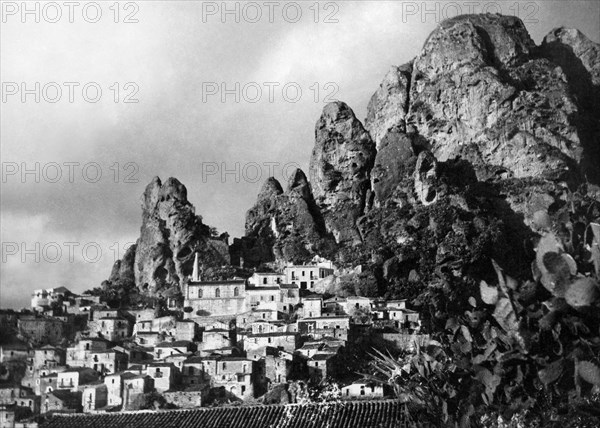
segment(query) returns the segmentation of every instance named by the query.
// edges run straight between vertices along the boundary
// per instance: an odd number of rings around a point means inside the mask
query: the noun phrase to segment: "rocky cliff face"
[[[338,243],[351,245],[360,244],[361,240],[355,227],[356,219],[363,215],[370,196],[370,172],[373,166],[376,152],[374,143],[369,134],[348,106],[340,101],[326,105],[316,125],[315,134],[315,143],[310,162],[310,176],[315,198],[323,214],[328,231],[332,233]]]
[[[528,260],[530,244],[523,246],[533,235],[531,220],[535,211],[556,209],[566,203],[567,195],[586,179],[595,183],[598,178],[598,120],[596,116],[599,67],[598,46],[576,30],[558,29],[548,35],[541,46],[536,46],[519,18],[494,15],[466,15],[444,21],[427,39],[419,55],[407,64],[391,67],[369,103],[364,127],[349,107],[341,102],[326,105],[317,123],[309,174],[315,200],[325,223],[326,231],[333,234],[337,245],[333,256],[339,264],[365,263],[383,285],[410,276],[408,266],[424,268],[420,260],[426,253],[440,264],[454,252],[472,264],[478,257],[515,258],[514,269],[525,269],[523,261]],[[517,248],[502,256],[500,249],[516,243]],[[274,246],[278,237],[270,237]]]
[[[139,290],[150,295],[160,295],[169,290],[178,289],[183,285],[183,281],[192,273],[192,265],[195,252],[199,254],[204,270],[230,264],[228,246],[225,238],[220,239],[211,235],[211,228],[204,224],[201,217],[195,214],[195,210],[188,200],[186,187],[174,178],[169,178],[164,184],[157,176],[147,186],[142,197],[142,225],[137,243],[128,250],[123,260],[116,262],[109,281],[113,283],[134,281]]]
[[[425,42],[420,54],[407,64],[391,67],[371,98],[364,126],[344,102],[328,103],[317,121],[309,171],[310,182],[300,169],[293,174],[285,190],[273,177],[264,184],[255,204],[246,215],[246,236],[235,240],[230,249],[232,264],[254,267],[267,263],[305,262],[318,255],[334,260],[339,267],[363,266],[360,280],[349,285],[353,293],[393,295],[428,286],[450,287],[459,278],[485,276],[490,256],[519,273],[526,272],[533,257],[531,239],[535,237],[534,214],[540,210],[556,213],[569,204],[574,190],[592,195],[600,178],[599,118],[600,98],[600,47],[578,31],[562,28],[551,31],[540,46],[536,46],[519,18],[494,15],[466,15],[443,21]],[[229,262],[222,242],[211,238],[206,225],[194,213],[180,182],[170,178],[163,186],[156,178],[144,193],[142,233],[136,247],[114,270],[111,278],[135,278],[136,286],[154,291],[179,282],[191,271],[193,252],[198,250],[207,267]]]
[[[256,205],[246,213],[246,236],[235,240],[231,248],[233,263],[243,262],[245,266],[254,267],[262,264],[283,262],[287,261],[301,263],[311,260],[316,254],[332,254],[334,243],[332,236],[327,232],[322,214],[317,206],[309,183],[303,171],[296,169],[290,177],[285,193],[280,183],[272,177],[266,181],[258,196]]]

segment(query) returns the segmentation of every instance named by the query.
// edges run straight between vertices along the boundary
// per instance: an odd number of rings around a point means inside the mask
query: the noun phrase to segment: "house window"
[[[243,395],[245,392],[246,388],[243,384],[241,387],[241,391]]]
[[[223,362],[223,370],[227,369],[226,368],[226,364],[227,363]]]
[[[263,284],[267,284],[267,278],[265,278],[267,277],[263,278]]]
[[[216,288],[215,293],[215,297],[220,297],[220,289],[218,288]]]
[[[275,296],[271,296],[271,301],[274,301],[275,300]]]
[[[203,293],[202,289],[198,289],[198,298],[202,298],[203,297]]]
[[[239,296],[239,289],[240,288],[236,287],[234,289],[234,295],[235,297]]]

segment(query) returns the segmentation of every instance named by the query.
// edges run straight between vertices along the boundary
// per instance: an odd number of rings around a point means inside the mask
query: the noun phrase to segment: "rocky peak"
[[[265,264],[283,265],[290,261],[299,263],[308,262],[317,254],[331,254],[333,241],[326,231],[321,213],[315,202],[308,179],[301,169],[296,169],[289,177],[286,192],[280,192],[281,187],[275,179],[270,178],[263,186],[256,203],[246,214],[246,233],[244,237],[235,240],[230,248],[233,262],[238,263],[244,262],[244,267],[255,267]]]
[[[412,73],[412,62],[399,66],[392,66],[388,72],[377,90],[370,99],[367,111],[368,111],[367,117],[365,123],[370,134],[376,145],[377,150],[380,149],[382,140],[390,129],[395,129],[405,133],[406,129],[405,117],[408,110],[410,83],[410,77]]]
[[[283,193],[283,189],[279,181],[273,177],[269,177],[264,183],[258,196],[259,200],[267,199],[271,199]]]
[[[538,177],[575,183],[580,180],[579,165],[583,152],[576,121],[578,108],[563,71],[557,65],[537,55],[536,48],[519,18],[493,15],[465,15],[442,22],[432,34],[415,60],[410,85],[409,110],[406,119],[407,125],[430,143],[432,152],[440,162],[458,158],[469,159],[480,179],[492,178],[497,174],[518,178]]]
[[[116,263],[110,278],[111,282],[133,281],[140,291],[152,295],[159,295],[170,290],[179,289],[191,273],[194,255],[197,251],[204,268],[219,267],[229,263],[229,257],[227,243],[219,238],[211,236],[211,228],[203,223],[201,217],[196,215],[194,206],[187,200],[187,188],[176,178],[169,178],[163,184],[159,177],[155,177],[147,186],[142,197],[142,225],[137,243],[129,249],[124,258]]]
[[[354,228],[356,219],[364,212],[367,194],[370,189],[370,172],[373,166],[376,152],[375,146],[369,134],[350,108],[344,102],[336,102],[325,105],[321,116],[317,122],[315,132],[315,144],[310,162],[310,177],[315,198],[323,214],[328,231],[332,232],[338,242],[361,242]]]

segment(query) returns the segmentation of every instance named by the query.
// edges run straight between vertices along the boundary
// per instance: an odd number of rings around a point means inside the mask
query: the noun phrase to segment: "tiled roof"
[[[203,408],[187,410],[148,412],[131,412],[95,414],[55,415],[44,423],[40,424],[40,428],[191,428],[199,427],[208,428],[318,428],[326,426],[330,428],[393,428],[403,426],[404,421],[402,404],[396,400],[381,400],[379,401],[358,401],[306,404],[248,406],[213,408]]]

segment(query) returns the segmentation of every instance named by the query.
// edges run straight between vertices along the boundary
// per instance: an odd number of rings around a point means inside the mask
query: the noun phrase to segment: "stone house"
[[[113,349],[103,351],[93,352],[89,354],[89,358],[84,362],[83,367],[88,367],[102,374],[118,372],[126,368],[128,363],[128,359],[127,354]]]
[[[85,386],[82,391],[82,408],[84,413],[91,412],[106,406],[107,404],[107,387],[103,382],[98,384],[90,385]]]
[[[134,325],[133,334],[144,332],[161,332],[167,334],[174,330],[177,324],[177,321],[175,317],[170,315],[168,316],[159,317],[151,319],[145,319],[137,320]]]
[[[134,410],[139,409],[143,401],[144,394],[151,392],[154,388],[154,382],[151,376],[140,374],[139,375],[127,376],[123,376],[123,381],[122,410]]]
[[[36,311],[41,311],[56,304],[60,302],[67,297],[72,294],[67,288],[63,287],[56,287],[58,288],[41,289],[37,289],[33,291],[32,295],[31,304],[31,308]]]
[[[33,359],[33,369],[39,369],[43,367],[63,365],[65,364],[66,353],[64,348],[51,346],[52,345],[46,345],[33,351],[34,356]]]
[[[323,301],[322,296],[316,295],[312,295],[301,299],[302,307],[302,317],[306,318],[310,318],[321,317],[322,313],[322,305]]]
[[[277,307],[278,311],[285,313],[292,313],[300,302],[299,288],[298,285],[292,284],[280,284],[280,300]]]
[[[246,286],[246,304],[249,309],[268,309],[277,311],[278,309],[281,298],[281,291],[279,285],[275,285],[273,286],[261,286],[257,287],[251,286]]]
[[[167,402],[176,406],[179,408],[190,409],[201,407],[204,403],[209,394],[210,388],[209,384],[198,384],[181,391],[168,391],[162,394]]]
[[[198,349],[203,350],[209,350],[225,348],[233,345],[233,343],[230,330],[217,328],[217,329],[206,330],[202,332],[201,337],[201,341],[198,345]]]
[[[134,333],[134,341],[141,346],[148,347],[152,347],[158,343],[163,342],[165,337],[163,333],[156,331],[142,331]]]
[[[278,311],[270,309],[257,309],[249,311],[236,315],[236,325],[242,328],[246,328],[254,322],[259,321],[277,321],[279,317]]]
[[[169,390],[176,384],[179,379],[179,370],[171,363],[165,363],[155,362],[147,365],[146,374],[153,379],[155,389],[159,392],[163,392]]]
[[[306,362],[308,367],[309,377],[314,381],[320,381],[325,379],[329,376],[331,376],[333,370],[336,369],[335,364],[337,354],[322,353],[318,353],[310,357]]]
[[[88,385],[97,381],[99,377],[99,373],[92,369],[83,367],[73,367],[57,374],[57,383],[56,388],[61,389],[67,389],[71,391],[77,391],[81,385]]]
[[[66,411],[74,413],[81,411],[82,393],[81,391],[62,390],[54,390],[46,395],[43,400],[41,407],[41,411],[42,413]]]
[[[216,363],[216,372],[212,378],[212,383],[214,387],[224,387],[226,391],[242,399],[254,398],[254,390],[252,380],[253,362],[247,358],[227,357],[223,357]]]
[[[15,361],[20,360],[24,361],[29,359],[32,354],[27,343],[18,339],[14,338],[9,342],[0,344],[0,363],[4,363],[10,361]]]
[[[281,273],[267,272],[255,272],[248,280],[248,284],[249,284],[255,287],[263,287],[275,286],[285,282],[285,274]]]
[[[362,380],[359,380],[347,385],[346,385],[341,388],[341,399],[368,399],[383,398],[384,394],[383,386],[375,383]]]
[[[176,341],[193,341],[196,339],[198,332],[198,325],[194,321],[190,320],[183,320],[181,321],[177,321],[175,328],[175,332],[174,336]]]
[[[185,385],[193,385],[210,384],[211,374],[216,376],[216,365],[220,358],[218,357],[209,357],[191,356],[183,362],[183,365],[181,370],[182,374],[182,383]]]
[[[289,352],[293,352],[297,347],[299,343],[299,334],[295,332],[279,332],[275,332],[250,334],[240,334],[240,339],[238,343],[244,350],[249,351],[256,350],[257,348],[268,347],[280,348]]]
[[[253,397],[254,393],[252,380],[253,368],[253,361],[247,358],[233,357],[214,356],[212,357],[192,357],[185,361],[183,365],[183,374],[182,379],[184,384],[189,385],[201,385],[207,383],[214,387],[224,387],[225,390],[243,399]]]
[[[293,265],[284,267],[284,271],[286,278],[285,283],[297,285],[302,289],[313,290],[316,282],[329,276],[333,275],[334,271],[332,268],[318,265]]]
[[[245,280],[227,280],[223,281],[191,281],[185,286],[184,295],[184,313],[185,317],[190,318],[195,316],[210,315],[217,316],[232,315],[246,311],[246,300]],[[192,309],[188,311],[185,310],[188,307]]]
[[[175,341],[171,342],[162,342],[154,346],[154,358],[158,360],[162,359],[168,356],[186,354],[190,352],[194,352],[196,350],[196,346],[193,342],[187,341]]]
[[[328,337],[340,340],[347,340],[349,328],[350,328],[350,317],[345,315],[343,316],[327,316],[308,318],[298,320],[298,330],[301,335],[305,335],[317,339]]]
[[[108,317],[102,317],[89,322],[88,323],[88,328],[90,332],[98,337],[101,337],[113,342],[121,341],[130,336],[130,326],[128,320],[119,316],[112,316]]]
[[[128,363],[129,364],[141,363],[151,361],[153,358],[153,349],[149,347],[145,347],[138,344],[134,342],[128,341],[123,343],[112,348],[116,351],[126,354]]]
[[[66,365],[73,367],[81,367],[86,366],[91,357],[92,353],[96,353],[106,351],[109,346],[109,342],[101,338],[90,338],[81,339],[75,344],[67,348],[66,355]]]
[[[359,310],[361,311],[370,312],[372,304],[372,299],[366,297],[358,296],[349,296],[346,298],[345,311],[347,314],[352,315],[355,311]]]
[[[50,317],[30,315],[31,316],[23,316],[18,319],[18,330],[20,335],[25,338],[27,342],[35,346],[47,344],[56,345],[60,344],[69,335],[65,334],[69,331],[65,326],[64,322],[54,317]]]

